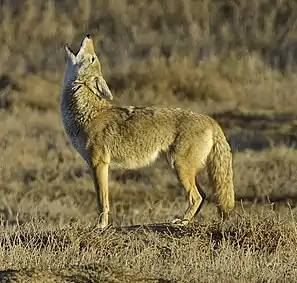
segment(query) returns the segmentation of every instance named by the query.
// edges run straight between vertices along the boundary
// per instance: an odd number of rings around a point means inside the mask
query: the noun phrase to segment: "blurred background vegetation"
[[[2,0],[0,11],[0,79],[0,89],[14,85],[14,91],[27,88],[31,89],[38,85],[38,80],[34,75],[51,82],[61,84],[65,63],[63,45],[67,42],[78,48],[84,35],[90,33],[94,38],[97,52],[102,62],[104,74],[116,96],[128,103],[141,104],[159,104],[191,106],[201,111],[210,112],[223,109],[233,109],[239,106],[249,109],[260,108],[284,111],[295,106],[296,97],[294,73],[296,68],[297,7],[294,1],[284,0],[184,0],[161,1],[149,0],[81,0],[45,1],[33,0],[19,1],[15,0],[9,1]],[[26,96],[26,100],[38,100],[42,103],[55,104],[53,100],[58,99],[59,93],[57,89],[44,86],[37,96],[41,99]],[[9,99],[1,93],[1,104],[6,105],[5,99]],[[199,106],[194,104],[199,101]]]

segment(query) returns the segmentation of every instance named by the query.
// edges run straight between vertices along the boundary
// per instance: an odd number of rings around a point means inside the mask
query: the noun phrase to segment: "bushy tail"
[[[214,143],[210,153],[207,160],[207,168],[209,177],[212,185],[214,189],[218,207],[219,212],[223,217],[227,217],[229,213],[233,209],[235,200],[234,192],[233,179],[232,156],[230,148],[225,136],[220,128],[214,137]]]

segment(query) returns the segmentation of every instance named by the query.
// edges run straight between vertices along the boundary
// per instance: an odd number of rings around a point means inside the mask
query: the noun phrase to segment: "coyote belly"
[[[234,206],[234,199],[232,157],[230,147],[222,130],[216,121],[208,116],[180,109],[130,106],[122,107],[115,106],[110,103],[113,97],[102,75],[100,63],[94,51],[93,43],[90,36],[86,36],[82,42],[79,52],[75,54],[66,45],[67,61],[67,66],[64,78],[64,85],[61,97],[61,114],[65,130],[73,145],[89,165],[91,170],[97,197],[99,220],[99,227],[103,228],[108,225],[109,202],[108,195],[108,168],[121,168],[132,169],[146,166],[155,161],[160,153],[165,153],[168,163],[174,170],[182,186],[187,191],[189,202],[188,207],[182,219],[175,220],[174,225],[186,225],[201,208],[205,195],[196,181],[196,176],[199,170],[206,165],[210,180],[214,188],[218,209],[221,215],[226,216],[230,213]]]
[[[144,154],[142,157],[128,156],[129,157],[125,156],[122,157],[118,156],[111,159],[110,166],[111,169],[121,168],[126,169],[135,169],[139,168],[144,167],[152,163],[158,158],[159,152],[156,151],[156,152]]]

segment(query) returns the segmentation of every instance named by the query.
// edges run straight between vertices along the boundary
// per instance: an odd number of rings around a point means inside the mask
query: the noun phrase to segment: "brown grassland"
[[[0,282],[258,282],[297,282],[297,67],[297,6],[293,0],[174,0],[170,1],[144,0],[45,0],[2,0],[0,4],[0,245]],[[160,160],[151,167],[133,171],[114,170],[110,175],[111,227],[104,232],[96,228],[97,215],[94,189],[88,170],[79,154],[70,147],[62,128],[59,110],[59,99],[65,66],[64,42],[68,42],[77,49],[85,33],[92,33],[105,77],[114,95],[116,104],[182,107],[211,115],[217,119],[226,133],[234,154],[234,180],[237,203],[234,212],[225,223],[217,218],[212,192],[204,172],[199,173],[198,178],[208,196],[201,211],[187,228],[179,229],[160,224],[182,214],[187,205],[185,193],[164,161]]]

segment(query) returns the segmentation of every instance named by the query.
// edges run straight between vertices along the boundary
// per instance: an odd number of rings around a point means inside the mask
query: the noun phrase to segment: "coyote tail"
[[[217,132],[219,133],[214,137],[214,143],[210,153],[207,160],[207,169],[210,181],[214,191],[217,202],[219,214],[225,218],[226,218],[234,207],[234,192],[233,179],[232,156],[230,147],[222,131]]]

